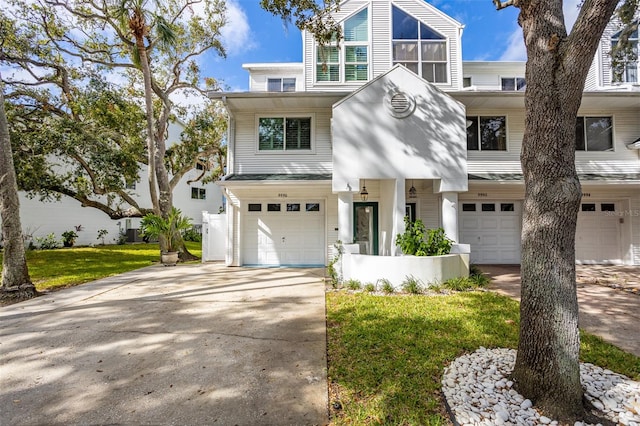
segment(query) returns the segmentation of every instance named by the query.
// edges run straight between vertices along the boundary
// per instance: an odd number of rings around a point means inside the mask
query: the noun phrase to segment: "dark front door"
[[[378,202],[358,202],[354,204],[354,242],[360,246],[360,254],[378,255]]]

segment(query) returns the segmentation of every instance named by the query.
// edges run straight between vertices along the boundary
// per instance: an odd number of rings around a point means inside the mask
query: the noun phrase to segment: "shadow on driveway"
[[[50,424],[156,424],[223,425],[246,424],[310,425],[327,423],[326,337],[323,269],[261,269],[227,268],[218,263],[167,268],[156,266],[60,291],[26,302],[0,308],[0,342],[2,386],[0,390],[0,424],[15,425]]]

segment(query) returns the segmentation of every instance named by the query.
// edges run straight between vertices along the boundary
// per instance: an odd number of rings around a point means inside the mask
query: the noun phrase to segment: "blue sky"
[[[227,51],[227,59],[207,58],[203,71],[205,75],[217,78],[231,91],[244,91],[248,89],[248,73],[242,69],[242,63],[277,62],[300,62],[302,54],[301,37],[300,33],[294,25],[285,26],[280,18],[273,16],[259,7],[259,0],[227,0],[229,23],[224,31],[224,41]],[[517,23],[518,9],[511,7],[497,12],[491,0],[456,0],[452,1],[431,0],[427,1],[466,26],[463,35],[463,60],[526,60],[522,39],[521,30]],[[565,1],[565,18],[570,27],[578,13],[577,0]]]

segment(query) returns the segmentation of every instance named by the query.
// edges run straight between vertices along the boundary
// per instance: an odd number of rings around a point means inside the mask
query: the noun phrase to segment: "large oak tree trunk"
[[[0,214],[2,222],[2,239],[4,249],[3,258],[2,281],[0,289],[0,299],[22,300],[34,297],[37,293],[28,273],[19,210],[19,199],[7,120],[4,105],[4,97],[2,87],[0,84]]]
[[[525,184],[522,237],[522,281],[520,338],[516,363],[512,376],[519,391],[545,412],[560,420],[584,419],[583,396],[579,372],[579,350],[578,309],[575,274],[575,231],[581,196],[581,189],[575,166],[575,135],[576,119],[588,70],[597,48],[597,43],[615,7],[615,0],[586,1],[571,36],[567,38],[561,0],[549,1],[521,1],[517,3],[520,10],[519,22],[523,29],[528,58],[526,67],[525,128],[521,158]]]

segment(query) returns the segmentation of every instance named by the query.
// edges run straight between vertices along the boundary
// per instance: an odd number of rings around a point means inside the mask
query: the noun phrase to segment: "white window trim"
[[[611,118],[612,134],[612,146],[613,150],[609,151],[589,151],[588,149],[582,150],[575,149],[576,155],[585,156],[610,155],[616,153],[616,132],[615,115],[608,113],[604,113],[600,114],[596,113],[590,114],[582,114],[578,113],[577,117],[588,118],[600,118],[607,117]],[[585,147],[587,146],[587,142],[585,138]],[[585,136],[586,139],[586,133]]]
[[[190,187],[190,198],[191,200],[200,201],[207,201],[207,192],[206,188],[194,187],[192,187],[194,186]],[[193,198],[193,191],[195,188],[198,192],[198,198]],[[202,193],[204,194],[204,198],[200,198],[200,193]]]
[[[486,113],[482,114],[465,114],[465,122],[467,117],[474,117],[478,118],[478,127],[480,124],[480,117],[494,117],[498,116],[505,117],[506,122],[505,124],[506,146],[506,150],[481,150],[481,142],[479,138],[478,142],[478,150],[467,150],[468,154],[470,152],[475,154],[478,153],[481,155],[489,155],[499,153],[508,153],[512,150],[510,149],[509,126],[510,120],[508,114],[498,113],[495,114],[491,113]]]
[[[614,77],[614,72],[613,68],[612,63],[608,64],[610,65],[611,85],[623,85],[628,84],[636,86],[636,85],[640,85],[640,55],[639,56],[636,60],[636,73],[637,79],[635,82],[623,81],[613,81]],[[610,41],[609,51],[610,53],[613,47],[614,41],[619,39],[615,36],[619,34],[619,32],[612,35]],[[636,48],[640,54],[640,33],[638,38],[629,38],[629,41],[636,41]],[[626,69],[625,72],[626,75]]]
[[[432,26],[408,12],[406,10],[391,3],[389,6],[389,33],[390,37],[389,42],[389,69],[394,66],[393,49],[394,41],[402,41],[393,39],[393,7],[397,7],[405,13],[444,37],[445,46],[447,58],[447,73],[446,71],[447,78],[447,82],[428,82],[431,84],[438,86],[447,86],[451,85],[452,75],[451,46],[450,42],[451,42],[450,38]],[[421,65],[422,49],[420,44],[423,40],[418,38],[418,56],[419,54],[418,65],[419,73],[417,75],[427,81],[421,74]]]
[[[292,93],[296,91],[297,91],[298,82],[298,78],[295,76],[267,76],[265,80],[265,91],[271,93]],[[277,92],[270,92],[269,89],[269,80],[274,80],[279,78],[280,82],[280,88],[281,90]],[[294,86],[294,91],[292,92],[286,92],[283,90],[284,86],[284,80],[286,79],[292,79],[295,81]]]
[[[516,79],[520,78],[524,80],[525,80],[525,89],[526,87],[526,80],[524,76],[510,75],[500,75],[499,78],[499,89],[500,91],[509,92],[520,92],[524,93],[524,90],[518,90],[517,88],[513,90],[503,90],[502,87],[502,80],[505,79],[510,79],[514,80],[514,86],[517,87],[517,84]]]
[[[367,42],[357,41],[348,41],[342,40],[339,45],[338,53],[338,73],[339,77],[337,81],[318,81],[317,68],[319,64],[317,59],[318,55],[319,44],[314,40],[313,59],[313,76],[315,85],[326,86],[338,84],[363,84],[371,80],[372,72],[372,25],[372,14],[368,4],[351,13],[340,22],[341,27],[344,35],[344,25],[347,20],[366,9],[369,9],[367,15]],[[346,81],[345,75],[346,57],[346,46],[367,46],[367,80],[362,80]],[[337,43],[332,43],[327,46],[337,46]]]
[[[255,124],[254,128],[255,132],[254,143],[255,149],[254,153],[257,155],[303,155],[316,154],[315,133],[315,128],[316,124],[315,113],[310,113],[306,114],[302,113],[275,113],[271,114],[255,114]],[[259,150],[259,122],[261,118],[310,118],[311,120],[310,126],[311,150]]]

